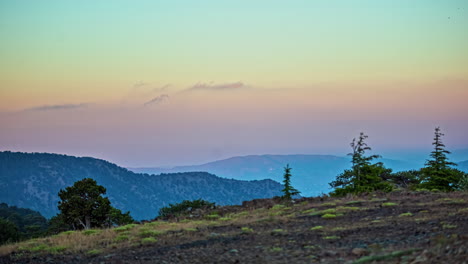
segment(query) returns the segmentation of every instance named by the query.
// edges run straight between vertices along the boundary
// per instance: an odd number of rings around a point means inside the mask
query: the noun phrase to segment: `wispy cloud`
[[[207,90],[235,90],[249,87],[242,82],[238,81],[239,82],[226,83],[222,84],[204,83],[198,83],[191,87],[186,90],[187,91]]]
[[[160,87],[156,87],[152,89],[154,90],[151,91],[156,92],[163,92],[169,90],[167,89],[171,87],[171,84],[167,84]]]
[[[39,106],[25,109],[22,111],[29,111],[27,112],[34,111],[47,111],[66,110],[70,110],[74,109],[85,108],[89,106],[89,104],[87,103],[82,103],[78,104],[69,104],[53,105],[49,105]]]
[[[169,95],[165,94],[163,94],[161,95],[156,97],[145,103],[144,104],[145,107],[149,106],[156,105],[170,101],[169,100]]]

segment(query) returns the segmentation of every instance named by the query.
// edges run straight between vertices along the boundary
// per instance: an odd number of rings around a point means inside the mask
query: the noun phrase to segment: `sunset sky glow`
[[[346,155],[350,140],[362,131],[369,135],[369,142],[375,151],[383,153],[395,150],[430,149],[434,127],[441,125],[448,149],[468,149],[468,1],[395,0],[391,1],[296,1],[248,0],[226,1],[142,1],[50,0],[44,1],[0,0],[0,150],[47,152],[103,158],[123,166],[149,166],[195,164],[237,155],[258,154],[327,154]]]

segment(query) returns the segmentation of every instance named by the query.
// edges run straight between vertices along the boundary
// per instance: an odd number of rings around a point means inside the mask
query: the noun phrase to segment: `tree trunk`
[[[91,227],[91,221],[90,216],[85,216],[85,229],[90,229]]]

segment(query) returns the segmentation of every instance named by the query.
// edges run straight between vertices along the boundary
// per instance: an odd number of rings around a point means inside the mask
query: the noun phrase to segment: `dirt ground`
[[[176,230],[160,235],[154,243],[133,245],[128,247],[110,249],[92,256],[83,252],[71,254],[26,254],[22,252],[14,252],[6,256],[0,257],[0,263],[171,263],[444,263],[449,264],[468,263],[468,193],[447,193],[413,192],[402,191],[385,194],[374,194],[338,199],[326,197],[304,198],[283,206],[271,199],[245,202],[243,206],[224,207],[215,209],[220,216],[243,215],[239,220],[218,221],[214,224],[197,228],[196,233],[185,230]]]

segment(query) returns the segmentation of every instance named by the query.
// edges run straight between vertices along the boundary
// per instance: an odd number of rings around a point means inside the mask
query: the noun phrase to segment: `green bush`
[[[175,216],[186,215],[190,214],[193,210],[198,209],[212,209],[215,207],[215,203],[213,203],[200,199],[196,200],[190,201],[189,200],[185,200],[180,203],[175,204],[171,204],[167,207],[164,207],[159,210],[159,216],[163,218],[166,218],[171,216]]]

